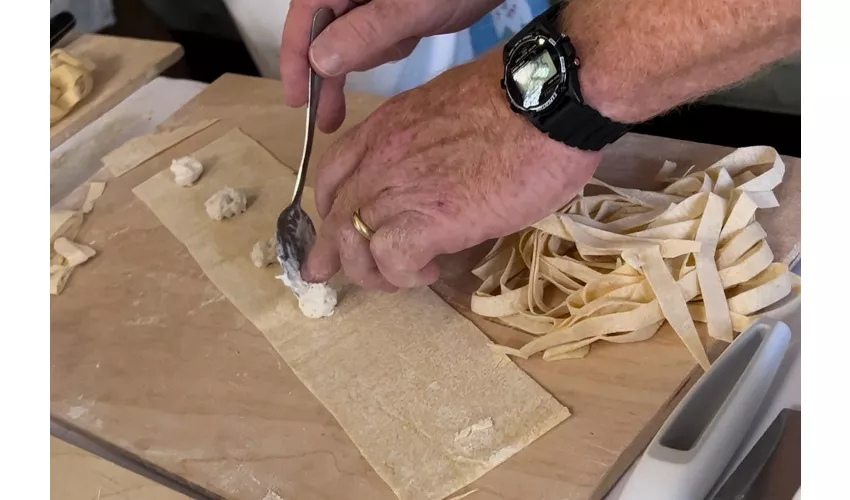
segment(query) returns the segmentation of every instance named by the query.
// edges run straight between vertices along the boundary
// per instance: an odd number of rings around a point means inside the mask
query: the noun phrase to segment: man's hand
[[[500,3],[500,0],[433,0],[426,2],[419,0],[375,0],[352,9],[356,4],[362,4],[366,0],[292,0],[284,26],[280,58],[280,71],[287,105],[299,107],[306,103],[309,65],[325,77],[318,114],[318,127],[325,133],[333,132],[340,126],[345,116],[343,89],[346,74],[352,71],[364,71],[385,63],[407,57],[423,37],[454,32],[467,28]],[[330,7],[338,17],[310,46],[309,36],[312,17],[319,7]]]
[[[339,139],[326,153],[318,166],[316,190],[318,210],[324,221],[302,272],[308,281],[325,281],[342,268],[351,281],[361,286],[391,291],[398,287],[425,286],[437,280],[439,271],[433,260],[439,255],[456,253],[490,239],[519,231],[565,205],[590,178],[599,162],[600,154],[575,150],[548,138],[510,109],[499,84],[502,68],[498,52],[447,72],[427,84],[389,100],[364,121]],[[370,243],[354,229],[351,215],[359,208],[362,219],[375,231]]]
[[[601,154],[578,151],[550,139],[509,108],[499,84],[503,68],[496,52],[479,60],[447,72],[423,86],[390,100],[331,147],[320,162],[316,189],[318,210],[325,220],[302,272],[308,281],[325,281],[342,268],[352,281],[366,287],[387,290],[425,285],[438,279],[435,256],[456,253],[486,240],[519,231],[563,206],[593,174]],[[584,101],[611,119],[626,123],[639,122],[719,88],[735,83],[774,61],[800,51],[800,0],[719,0],[715,2],[669,2],[665,0],[575,0],[567,3],[561,18],[563,32],[570,36],[581,60],[580,80]],[[495,3],[488,0],[453,1],[373,0],[371,4],[355,9],[330,26],[311,49],[313,64],[326,75],[336,75],[392,57],[387,50],[403,55],[399,48],[423,35],[452,30],[468,25]],[[320,1],[340,2],[344,0],[296,0],[286,26],[282,56],[284,81],[290,105],[304,104],[307,69],[307,34],[310,17]],[[341,79],[323,91],[324,130],[336,129],[342,118]],[[370,242],[356,232],[350,220],[355,210],[375,232]],[[332,50],[322,53],[325,41]],[[345,6],[335,5],[338,15]]]

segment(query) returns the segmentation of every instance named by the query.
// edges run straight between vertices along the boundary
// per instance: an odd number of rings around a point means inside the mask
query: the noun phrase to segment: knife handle
[[[704,499],[720,476],[745,436],[775,377],[790,343],[791,332],[787,325],[777,320],[761,318],[734,341],[695,385],[669,417],[644,453],[620,496],[620,500],[693,500]]]

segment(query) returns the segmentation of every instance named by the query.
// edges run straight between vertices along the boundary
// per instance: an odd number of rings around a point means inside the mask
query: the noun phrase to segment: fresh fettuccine
[[[619,188],[594,179],[590,184],[611,191],[607,194],[580,195],[561,210],[520,233],[501,239],[474,272],[483,282],[472,298],[472,311],[496,319],[538,337],[518,349],[494,345],[498,351],[524,358],[542,352],[545,360],[580,358],[589,352],[591,344],[600,340],[617,343],[635,342],[650,339],[667,321],[700,365],[707,369],[709,362],[695,323],[706,323],[708,335],[727,342],[760,316],[781,317],[799,306],[801,280],[783,264],[775,262],[763,229],[755,219],[756,210],[778,206],[773,190],[781,181],[786,167],[776,151],[768,147],[740,148],[702,172],[689,170],[681,177],[670,176],[676,166],[666,161],[657,177],[667,185],[658,192]]]

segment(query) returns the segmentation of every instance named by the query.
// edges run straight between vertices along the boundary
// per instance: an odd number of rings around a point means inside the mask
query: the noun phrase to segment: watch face
[[[550,54],[546,52],[542,52],[512,72],[512,77],[519,90],[519,94],[522,99],[522,106],[526,108],[533,108],[539,106],[541,102],[541,96],[545,85],[557,72],[555,65]]]
[[[545,37],[531,36],[519,42],[509,56],[506,68],[506,89],[509,97],[516,106],[527,111],[542,112],[554,102],[563,89],[566,79],[566,71],[563,57],[558,50],[553,40]]]

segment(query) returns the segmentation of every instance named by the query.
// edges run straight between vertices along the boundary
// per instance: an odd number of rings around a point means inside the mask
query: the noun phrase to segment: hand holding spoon
[[[308,102],[304,148],[291,203],[281,213],[277,222],[276,247],[277,258],[284,272],[280,278],[293,292],[298,298],[302,310],[306,315],[311,316],[305,308],[305,301],[322,302],[318,307],[317,317],[330,315],[336,303],[336,293],[325,284],[308,284],[302,279],[300,269],[315,241],[316,231],[311,219],[301,206],[302,195],[306,182],[307,171],[311,153],[318,105],[321,91],[322,78],[309,66]],[[311,43],[335,18],[333,11],[327,8],[321,8],[314,14],[310,36]],[[333,292],[332,302],[327,313],[330,292]],[[314,310],[313,306],[307,304],[307,309]],[[314,300],[308,299],[314,295]]]

